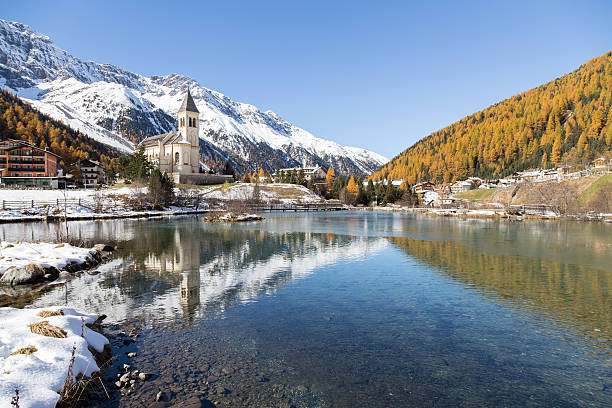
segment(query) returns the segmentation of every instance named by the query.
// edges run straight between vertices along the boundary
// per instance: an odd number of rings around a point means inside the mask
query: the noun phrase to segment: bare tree
[[[98,213],[102,213],[104,210],[104,203],[105,197],[102,191],[98,188],[96,188],[96,189],[92,195],[92,199],[94,204],[94,209],[93,207],[94,212]]]
[[[131,184],[130,189],[129,199],[126,203],[132,208],[130,209],[138,211],[145,209],[147,204],[148,198],[145,185],[142,180],[136,180]]]
[[[193,209],[198,210],[202,204],[204,195],[204,192],[196,187],[193,187],[181,185],[179,188],[179,192],[176,196],[176,204],[183,207],[188,207]]]

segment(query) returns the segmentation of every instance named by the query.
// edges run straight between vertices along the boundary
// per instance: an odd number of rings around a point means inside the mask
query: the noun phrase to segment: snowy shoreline
[[[11,401],[15,395],[15,389],[19,390],[19,408],[53,408],[60,399],[60,394],[68,378],[74,383],[82,377],[90,377],[101,370],[95,357],[110,353],[110,344],[107,338],[90,327],[100,321],[100,316],[93,314],[82,314],[70,308],[49,307],[38,309],[18,309],[6,307],[0,309],[0,406],[12,406]]]
[[[63,215],[28,215],[18,214],[4,215],[0,210],[0,223],[13,223],[28,222],[51,221],[65,221],[93,220],[116,219],[139,218],[146,218],[172,216],[205,214],[206,213],[220,211],[216,210],[203,209],[199,210],[186,209],[182,210],[172,209],[159,211],[130,211],[115,213],[101,213],[79,214],[68,214],[64,217]]]
[[[80,378],[89,378],[101,369],[98,365],[110,358],[111,352],[109,340],[96,331],[103,317],[96,314],[84,314],[67,307],[52,306],[42,309],[21,309],[10,307],[0,307],[0,406],[11,406],[12,399],[18,397],[18,406],[22,408],[39,408],[54,407],[62,397],[59,393],[63,392],[64,398],[69,398],[76,387],[84,386],[87,382],[79,383]],[[69,280],[80,271],[94,267],[106,261],[114,248],[104,244],[98,244],[90,248],[77,247],[67,243],[31,242],[5,242],[0,243],[0,290],[4,291],[17,286],[23,286],[23,290],[30,291],[55,281]]]
[[[476,218],[485,218],[496,219],[509,218],[515,220],[547,220],[554,221],[563,220],[612,222],[612,214],[600,214],[594,215],[586,214],[564,215],[557,215],[553,213],[541,214],[525,214],[519,215],[509,214],[503,209],[480,209],[482,210],[473,209],[471,210],[450,208],[452,209],[399,207],[350,207],[349,210],[360,211],[399,212],[407,212],[420,213],[424,215],[447,217]]]
[[[97,244],[90,248],[83,248],[74,246],[67,243],[41,243],[19,242],[12,243],[4,241],[0,245],[0,287],[5,286],[13,287],[17,285],[34,285],[54,281],[58,279],[70,279],[74,273],[94,267],[108,260],[110,255],[115,249],[109,245]]]

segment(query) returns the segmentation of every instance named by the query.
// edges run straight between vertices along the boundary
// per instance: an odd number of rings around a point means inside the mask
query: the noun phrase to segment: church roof
[[[156,146],[160,140],[164,145],[172,143],[175,143],[181,139],[181,135],[174,132],[175,131],[170,131],[170,132],[149,137],[142,140],[137,146],[143,146],[145,147]]]
[[[189,88],[187,92],[187,93],[178,111],[180,112],[185,111],[199,113],[199,110],[198,110],[194,101],[190,93]]]

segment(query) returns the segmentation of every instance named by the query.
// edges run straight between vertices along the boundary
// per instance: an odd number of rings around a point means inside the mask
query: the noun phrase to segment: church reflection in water
[[[175,228],[171,239],[171,243],[166,250],[160,253],[149,252],[143,262],[146,269],[158,272],[161,278],[169,273],[180,277],[179,292],[179,302],[187,315],[191,315],[200,303],[200,262],[202,251],[202,241],[194,238],[184,236],[181,240],[181,229]]]
[[[381,238],[359,238],[340,235],[297,232],[274,233],[256,230],[236,229],[220,229],[208,226],[193,228],[177,225],[145,234],[141,238],[124,243],[135,262],[134,272],[140,274],[122,282],[130,286],[131,297],[150,304],[139,306],[168,311],[180,305],[183,317],[189,320],[196,315],[221,312],[236,303],[251,303],[264,293],[273,293],[289,281],[305,277],[321,266],[336,263],[339,259],[358,257],[369,251],[374,251],[389,244]],[[178,303],[176,294],[178,285]]]

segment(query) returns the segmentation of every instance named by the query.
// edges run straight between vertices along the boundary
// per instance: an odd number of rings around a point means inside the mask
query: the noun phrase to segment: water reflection
[[[196,218],[69,223],[72,233],[84,240],[102,242],[113,240],[120,248],[118,258],[100,267],[97,275],[86,275],[28,301],[30,305],[68,304],[84,311],[104,313],[117,323],[135,320],[154,329],[141,332],[138,354],[147,370],[160,372],[159,382],[149,381],[122,406],[139,406],[136,401],[148,401],[162,387],[177,387],[171,404],[190,397],[209,375],[222,376],[224,367],[244,367],[216,384],[234,391],[262,395],[266,400],[275,395],[274,384],[304,385],[334,406],[608,406],[612,398],[612,379],[609,374],[612,330],[612,259],[610,226],[600,224],[514,223],[492,220],[461,220],[398,214],[345,213],[337,214],[271,215],[262,223],[235,225],[202,223]],[[0,226],[0,235],[8,239],[54,239],[53,225]],[[189,355],[177,366],[176,356]],[[264,373],[270,382],[256,381]]]
[[[133,223],[131,234],[137,238],[118,242],[120,258],[99,268],[103,273],[93,276],[87,275],[69,282],[65,288],[41,295],[33,304],[37,306],[69,302],[72,307],[108,314],[115,322],[138,318],[151,324],[181,319],[189,321],[209,315],[218,315],[234,304],[254,302],[262,296],[272,295],[292,281],[306,277],[322,266],[333,264],[341,259],[357,259],[388,246],[388,241],[379,238],[355,237],[332,234],[315,234],[307,232],[291,232],[276,233],[260,230],[224,228],[204,224],[194,220],[185,220],[181,223]]]
[[[538,325],[545,325],[553,329],[562,336],[584,338],[603,353],[610,354],[612,349],[612,275],[609,271],[578,264],[551,261],[545,258],[502,254],[486,252],[482,247],[476,248],[451,241],[428,241],[392,236],[389,240],[408,254],[434,267],[433,271],[440,272],[462,286],[474,288],[485,295],[513,308],[526,315]]]

